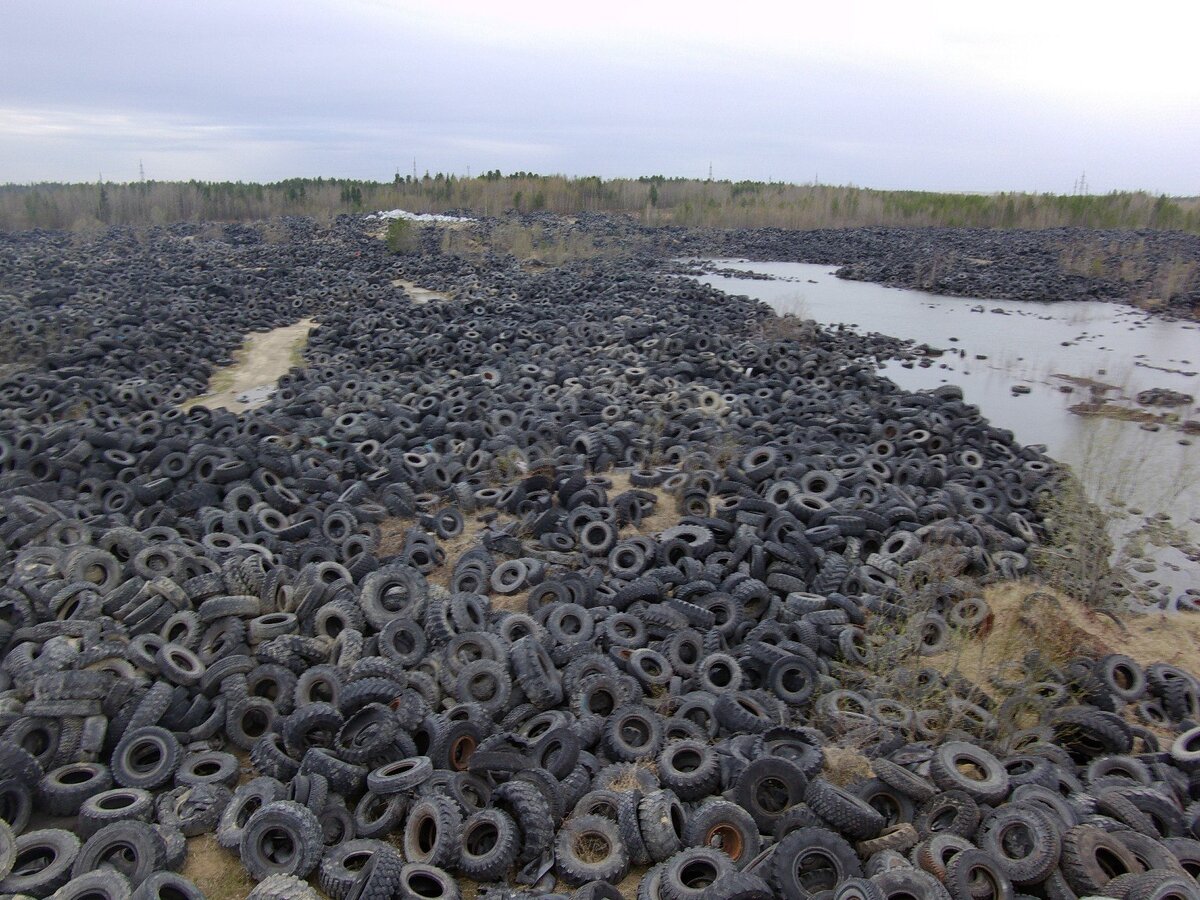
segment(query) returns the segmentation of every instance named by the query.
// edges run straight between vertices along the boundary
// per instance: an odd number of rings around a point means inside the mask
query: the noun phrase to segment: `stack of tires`
[[[980,585],[1025,572],[1041,529],[1034,498],[1053,485],[1053,463],[985,422],[955,389],[905,394],[875,373],[873,359],[907,350],[893,339],[811,329],[804,343],[754,338],[765,308],[611,260],[532,276],[499,259],[478,267],[441,255],[397,262],[346,219],[315,242],[261,245],[237,228],[221,244],[165,233],[152,252],[193,261],[162,274],[127,241],[144,294],[161,289],[181,316],[198,279],[208,279],[196,355],[213,364],[243,331],[310,313],[320,319],[304,358],[265,408],[242,415],[179,406],[168,385],[204,371],[185,353],[185,329],[157,318],[126,352],[134,329],[96,283],[119,276],[82,265],[53,269],[55,282],[11,315],[32,320],[57,349],[0,386],[0,893],[55,898],[199,896],[186,871],[189,839],[209,834],[259,882],[256,897],[300,897],[458,897],[463,878],[489,886],[488,896],[609,895],[633,873],[644,898],[1085,896],[1100,890],[1130,898],[1194,896],[1197,682],[1187,671],[1115,657],[1060,666],[1034,655],[1010,679],[1034,686],[1009,705],[961,678],[892,663],[941,652],[948,633],[988,627]],[[414,265],[466,284],[463,301],[413,306],[390,282]],[[15,242],[6,265],[24,278],[62,246]],[[278,282],[247,305],[245,273],[272,267]],[[845,746],[866,761],[853,779],[836,762]],[[901,641],[880,642],[881,622],[902,631]]]

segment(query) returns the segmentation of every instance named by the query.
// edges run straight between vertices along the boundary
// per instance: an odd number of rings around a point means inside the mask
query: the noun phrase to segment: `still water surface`
[[[1076,415],[1068,408],[1091,399],[1089,385],[1057,376],[1091,380],[1118,387],[1106,396],[1138,409],[1133,397],[1140,391],[1158,387],[1200,397],[1200,325],[1153,318],[1129,306],[1098,302],[1039,303],[950,297],[835,278],[831,266],[790,263],[714,260],[707,265],[769,274],[774,280],[750,280],[713,274],[699,280],[730,294],[744,294],[770,304],[777,312],[914,340],[947,351],[928,368],[884,364],[883,373],[905,389],[922,390],[949,383],[961,386],[965,400],[978,406],[993,423],[1013,431],[1020,443],[1045,445],[1052,456],[1075,467],[1096,499],[1115,499],[1146,515],[1165,513],[1195,541],[1200,540],[1200,439],[1167,427],[1153,433],[1137,423]],[[1153,576],[1174,591],[1200,587],[1200,566],[1170,549],[1156,554],[1160,570]],[[1146,408],[1156,412],[1174,412],[1184,419],[1200,419],[1195,401],[1179,408]],[[1029,394],[1013,394],[1013,386],[1029,387]]]

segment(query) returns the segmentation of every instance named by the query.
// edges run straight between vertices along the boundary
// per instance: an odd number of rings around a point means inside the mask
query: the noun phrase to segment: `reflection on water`
[[[1139,391],[1160,387],[1197,397],[1200,386],[1200,325],[1155,319],[1123,305],[1098,302],[1041,303],[948,297],[836,278],[828,265],[716,260],[714,266],[773,275],[777,280],[754,280],[712,275],[699,279],[730,294],[744,294],[765,301],[778,312],[914,340],[946,351],[930,368],[906,368],[895,362],[883,366],[884,374],[906,389],[923,390],[949,383],[961,385],[965,400],[978,406],[994,424],[1010,429],[1025,444],[1045,444],[1052,456],[1074,466],[1094,497],[1116,501],[1140,515],[1165,512],[1196,541],[1200,538],[1200,439],[1190,439],[1170,427],[1151,433],[1135,422],[1075,416],[1067,408],[1092,399],[1089,381],[1117,387],[1107,397],[1132,399]],[[1173,551],[1164,551],[1156,578],[1176,590],[1200,586],[1200,567]],[[1185,418],[1200,419],[1195,402],[1168,410]],[[1013,394],[1013,386],[1029,387],[1029,394]]]

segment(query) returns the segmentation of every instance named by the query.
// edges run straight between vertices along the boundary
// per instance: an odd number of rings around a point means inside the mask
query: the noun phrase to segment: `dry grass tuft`
[[[857,749],[851,747],[827,746],[824,750],[824,766],[822,772],[823,778],[840,787],[845,787],[854,783],[872,778],[874,774],[870,764],[870,760]]]
[[[212,834],[205,834],[188,840],[188,854],[181,874],[193,882],[209,900],[243,900],[254,887],[255,883],[243,866],[237,856],[221,848]]]
[[[984,675],[1006,661],[1020,660],[1029,649],[1037,649],[1054,662],[1060,663],[1081,655],[1097,656],[1113,653],[1126,654],[1144,666],[1163,661],[1191,671],[1200,671],[1200,616],[1184,613],[1131,613],[1119,620],[1088,608],[1064,595],[1050,591],[1031,579],[992,585],[983,593],[996,617],[992,635],[968,640],[966,657],[977,654],[979,672]],[[1040,596],[1029,603],[1025,598],[1035,590]],[[936,664],[939,657],[929,660]]]
[[[759,324],[757,336],[766,341],[787,341],[805,345],[812,344],[815,340],[818,330],[815,322],[796,315],[783,315],[766,317]]]

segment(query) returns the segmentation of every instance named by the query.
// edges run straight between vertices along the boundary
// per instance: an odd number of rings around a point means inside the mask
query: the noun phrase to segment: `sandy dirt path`
[[[234,412],[241,412],[265,405],[273,394],[279,378],[294,366],[303,364],[301,354],[310,332],[319,323],[310,318],[268,332],[252,333],[235,353],[233,363],[213,373],[210,379],[207,392],[189,401],[184,407],[201,406],[211,409],[224,408]]]

